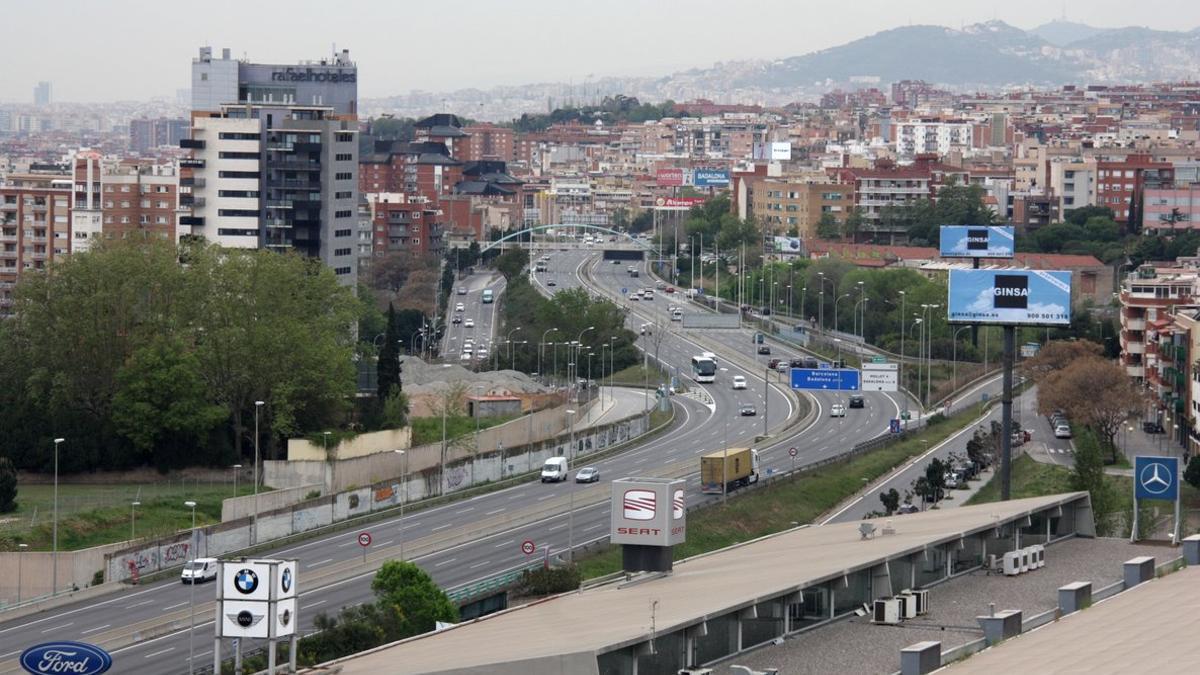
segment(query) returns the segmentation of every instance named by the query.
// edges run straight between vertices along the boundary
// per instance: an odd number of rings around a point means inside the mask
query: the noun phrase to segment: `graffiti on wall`
[[[190,542],[179,542],[162,547],[161,558],[162,564],[166,564],[185,561],[189,559],[189,554],[191,549]]]
[[[445,480],[447,489],[454,489],[460,487],[466,482],[467,476],[467,471],[464,466],[460,465],[446,469]]]

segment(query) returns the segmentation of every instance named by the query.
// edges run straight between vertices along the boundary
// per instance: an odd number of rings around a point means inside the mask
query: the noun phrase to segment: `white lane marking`
[[[307,566],[309,569],[328,563],[332,562],[333,560],[331,557],[330,559],[326,559],[312,563]]]
[[[568,525],[565,523],[561,523],[563,524],[556,525],[548,528],[547,531],[555,531],[561,529],[562,529]]]
[[[338,548],[342,548],[350,546],[357,544],[357,540],[352,540],[342,544],[338,544]]]
[[[604,527],[609,524],[603,523],[598,523],[598,524],[585,528],[581,531],[586,532]]]
[[[163,611],[169,611],[169,610],[185,606],[189,604],[188,602],[183,602],[172,605],[163,608]]]
[[[203,657],[212,653],[212,652],[211,648],[210,650],[206,650],[206,651],[195,654],[195,658],[199,658]],[[193,659],[189,655],[188,660],[189,660]]]
[[[70,622],[65,624],[40,631],[43,634],[69,627],[74,624],[74,622]]]
[[[154,602],[153,600],[147,600],[128,606],[127,609],[130,609],[145,605],[150,604]]]
[[[85,635],[102,630],[106,629],[111,627],[111,624],[107,624],[90,629],[83,631],[81,631],[81,635]]]
[[[447,528],[453,526],[454,523],[448,523],[442,525],[431,528],[431,531],[436,531]]]
[[[501,507],[503,508],[501,508],[486,512],[485,515],[489,515],[488,516],[497,514],[502,512],[506,510],[506,508]]]
[[[496,548],[501,548],[512,544],[516,541],[514,540],[510,540],[503,542],[494,546]]]
[[[392,544],[396,541],[393,539],[394,540],[390,540],[383,542],[380,543],[379,546],[387,546]]]
[[[490,564],[490,560],[486,560],[486,561],[481,562],[471,566],[467,569],[474,569],[485,566],[489,564]]]
[[[553,494],[547,494],[537,498],[536,497],[536,501],[541,501],[547,499],[548,499],[554,496]]]
[[[150,653],[144,656],[145,659],[149,659],[154,657],[160,655],[173,651],[176,647],[170,647],[168,648]]]
[[[456,511],[455,510],[455,514],[463,514],[474,510],[474,507],[470,507]]]
[[[303,609],[308,609],[326,603],[328,599],[322,599],[302,606]]]
[[[455,558],[450,558],[450,559],[440,562],[434,564],[435,567],[440,567],[451,563],[455,561],[457,559]]]

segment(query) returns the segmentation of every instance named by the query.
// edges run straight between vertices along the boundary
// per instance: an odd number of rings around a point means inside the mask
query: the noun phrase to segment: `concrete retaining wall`
[[[0,552],[0,606],[7,606],[16,603],[18,578],[21,585],[21,600],[26,601],[32,598],[49,595],[54,584],[53,552]],[[74,588],[85,588],[91,585],[95,573],[105,568],[106,555],[127,546],[129,542],[120,542],[74,551],[59,551],[57,559],[59,591]]]
[[[344,440],[329,448],[329,456],[339,459],[349,459],[379,453],[390,452],[397,449],[406,449],[411,446],[412,427],[398,428],[360,434],[351,439]],[[315,443],[303,438],[287,440],[287,456],[289,460],[312,460],[323,461],[328,457],[322,443]]]
[[[256,502],[260,511],[271,511],[304,501],[312,491],[323,492],[324,485],[320,483],[314,483],[294,487],[261,492],[257,496],[249,495],[225,499],[222,502],[221,521],[226,522],[249,516],[254,512]]]

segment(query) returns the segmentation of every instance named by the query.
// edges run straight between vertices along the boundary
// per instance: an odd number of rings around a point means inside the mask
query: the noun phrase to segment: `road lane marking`
[[[485,515],[489,515],[488,516],[497,514],[502,512],[506,510],[507,509],[503,507],[501,508],[486,512]]]
[[[352,540],[342,544],[338,544],[338,548],[342,548],[350,546],[357,544],[357,540]]]
[[[488,560],[476,564],[469,567],[469,569],[475,569],[490,564],[490,560]]]
[[[474,507],[470,507],[456,511],[455,510],[455,514],[463,514],[474,510]]]
[[[174,647],[170,647],[165,649],[153,652],[144,656],[145,659],[149,659],[172,651],[176,648]]]
[[[442,525],[431,528],[431,532],[436,531],[450,527],[454,525],[454,523],[448,523]]]
[[[457,559],[455,558],[450,558],[450,559],[440,562],[434,564],[435,567],[440,567],[451,563],[455,561]]]
[[[153,600],[147,600],[128,606],[127,609],[130,609],[145,605],[150,604],[154,602]]]
[[[106,629],[111,627],[111,624],[107,624],[90,629],[83,631],[81,631],[81,635],[85,635],[102,630]]]
[[[548,531],[552,532],[557,530],[562,529],[568,525],[564,523],[562,524],[557,525],[547,528],[547,532]]]
[[[496,548],[500,548],[511,545],[516,541],[514,540],[510,540],[503,542],[494,546]]]
[[[553,494],[549,494],[536,498],[536,501],[541,501],[547,499],[548,499],[554,496]]]
[[[383,542],[380,543],[379,546],[387,546],[393,544],[394,544],[395,540],[393,539],[394,540],[390,540]]]
[[[308,609],[326,603],[328,599],[322,599],[302,606],[302,609]]]
[[[163,611],[169,611],[169,610],[181,607],[188,605],[188,602],[182,602],[174,605],[168,606],[163,608]]]
[[[598,524],[585,528],[581,531],[586,532],[604,527],[609,524],[603,523],[598,523]]]
[[[43,634],[53,631],[56,631],[61,629],[66,628],[74,624],[74,622],[70,622],[65,624],[40,631]]]
[[[208,655],[212,653],[212,649],[199,653],[195,654],[195,658],[201,658]],[[193,657],[188,656],[188,660],[191,660]]]
[[[333,560],[331,557],[330,559],[326,559],[312,563],[307,566],[309,569],[328,563],[332,562]]]

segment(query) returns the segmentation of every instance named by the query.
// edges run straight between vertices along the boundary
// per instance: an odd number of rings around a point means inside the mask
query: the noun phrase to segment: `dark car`
[[[552,279],[546,282],[548,287],[553,287],[557,286],[557,284],[555,280]]]
[[[789,361],[789,366],[793,368],[805,368],[805,363],[804,359],[796,358]]]
[[[768,355],[772,353],[769,346],[765,344],[760,344],[757,348],[757,353],[761,355]]]
[[[896,513],[899,515],[916,513],[920,510],[918,507],[910,502],[906,502],[898,507]]]
[[[859,395],[850,395],[848,402],[850,408],[864,408],[865,404],[863,396]]]
[[[756,416],[756,408],[752,405],[743,405],[740,409],[740,416]]]
[[[462,317],[457,314],[453,316],[452,321],[453,324],[460,324],[462,321]]]
[[[1157,434],[1164,432],[1163,426],[1158,421],[1144,421],[1142,426],[1144,433]]]
[[[768,367],[773,370],[777,368],[781,362],[781,359],[777,358],[772,358],[768,363]]]

